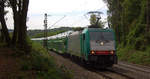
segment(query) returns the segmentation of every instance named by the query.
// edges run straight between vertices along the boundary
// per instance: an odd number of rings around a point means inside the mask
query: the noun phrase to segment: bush
[[[125,46],[127,47],[121,47],[117,49],[118,52],[117,53],[119,60],[125,61],[137,64],[145,65],[150,66],[150,47],[147,47],[146,50],[142,51],[138,50],[135,50],[133,47],[129,46]]]
[[[30,55],[22,57],[22,60],[25,61],[20,63],[22,63],[22,67],[21,69],[25,71],[35,71],[36,79],[71,79],[72,76],[68,75],[70,74],[66,72],[64,72],[62,68],[59,68],[55,65],[53,57],[51,57],[47,51],[38,43],[33,42],[32,45],[32,53],[31,51]]]

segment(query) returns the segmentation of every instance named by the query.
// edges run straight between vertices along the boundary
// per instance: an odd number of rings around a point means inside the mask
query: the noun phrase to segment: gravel
[[[50,55],[54,57],[55,61],[58,66],[58,67],[62,67],[62,66],[66,68],[64,69],[71,71],[72,76],[73,74],[73,79],[106,79],[104,77],[94,72],[88,70],[74,63],[70,60],[59,55],[53,52],[50,52]]]

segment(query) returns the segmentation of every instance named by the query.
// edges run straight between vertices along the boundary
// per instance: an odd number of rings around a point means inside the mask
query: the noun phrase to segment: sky
[[[89,25],[89,15],[86,15],[86,18],[85,15],[86,13],[90,11],[100,11],[104,13],[101,15],[102,19],[102,21],[106,21],[107,17],[107,11],[108,9],[106,5],[103,1],[104,0],[30,0],[28,14],[28,20],[27,25],[28,29],[42,29],[44,28],[43,24],[44,25],[43,21],[44,19],[44,15],[46,12],[49,16],[48,17],[48,28],[57,28],[61,26],[78,27],[76,26],[87,27],[85,26]],[[8,27],[9,29],[13,29],[12,11],[9,8],[9,12],[6,17],[7,17],[7,21]],[[63,16],[64,18],[53,26],[52,25],[56,22],[62,18]]]

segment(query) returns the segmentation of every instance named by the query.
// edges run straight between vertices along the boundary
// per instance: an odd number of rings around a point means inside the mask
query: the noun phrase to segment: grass
[[[58,68],[55,63],[53,57],[51,57],[47,51],[41,46],[42,45],[34,42],[32,44],[32,52],[29,54],[31,55],[25,56],[24,55],[20,61],[21,65],[22,65],[21,69],[24,71],[34,71],[35,77],[35,79],[71,79],[72,77],[72,76],[69,71],[64,71],[64,69],[62,68]],[[25,62],[22,62],[23,61]]]
[[[16,58],[17,61],[15,62],[19,63],[19,71],[17,70],[18,73],[15,73],[9,74],[13,76],[13,79],[72,79],[73,77],[72,72],[68,70],[63,66],[59,67],[55,64],[55,61],[53,57],[51,56],[50,55],[48,51],[47,53],[47,50],[40,45],[42,44],[35,42],[31,42],[30,40],[30,45],[32,45],[32,49],[31,49],[32,51],[28,54],[24,54],[26,53],[16,48],[13,48],[13,51],[17,52],[11,55],[13,56],[11,57]],[[0,43],[0,47],[2,47],[6,44],[4,43]],[[11,77],[9,78],[11,79]]]
[[[118,47],[117,52],[117,53],[119,60],[124,61],[130,62],[131,63],[143,65],[148,66],[150,66],[150,48],[149,46],[146,50],[142,51],[133,49],[131,46],[121,47],[122,46]]]
[[[6,47],[8,45],[6,43],[2,42],[0,42],[0,49],[2,47]]]

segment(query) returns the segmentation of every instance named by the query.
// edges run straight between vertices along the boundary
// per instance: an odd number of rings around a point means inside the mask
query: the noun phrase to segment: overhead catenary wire
[[[47,29],[49,29],[55,25],[66,17],[66,15],[63,16],[63,17],[58,20],[52,25]]]
[[[85,9],[85,3],[86,3],[86,0],[85,0],[84,5],[82,5],[82,7],[84,7],[84,10],[83,11],[86,13],[83,15],[87,21],[89,21],[89,18],[85,14],[86,14],[91,11],[88,11]],[[66,16],[63,17],[54,23],[54,24],[50,25],[50,27],[48,27],[48,29],[53,28],[57,23],[60,22],[61,20],[64,19]],[[83,18],[79,19],[80,21],[75,21],[72,24],[67,23],[69,24],[69,26],[71,26],[75,24],[78,25],[78,22],[81,23],[81,20],[83,21]],[[95,10],[98,11],[101,10],[104,6],[99,9]],[[80,6],[81,6],[81,5]],[[81,17],[82,17],[82,16]]]
[[[78,23],[82,23],[84,21],[82,20],[90,21],[88,19],[84,18],[84,15],[80,15],[80,18],[79,19],[75,21],[71,24],[68,26],[75,26],[76,23],[76,27]],[[84,26],[86,26],[89,24],[87,23],[88,24]]]

